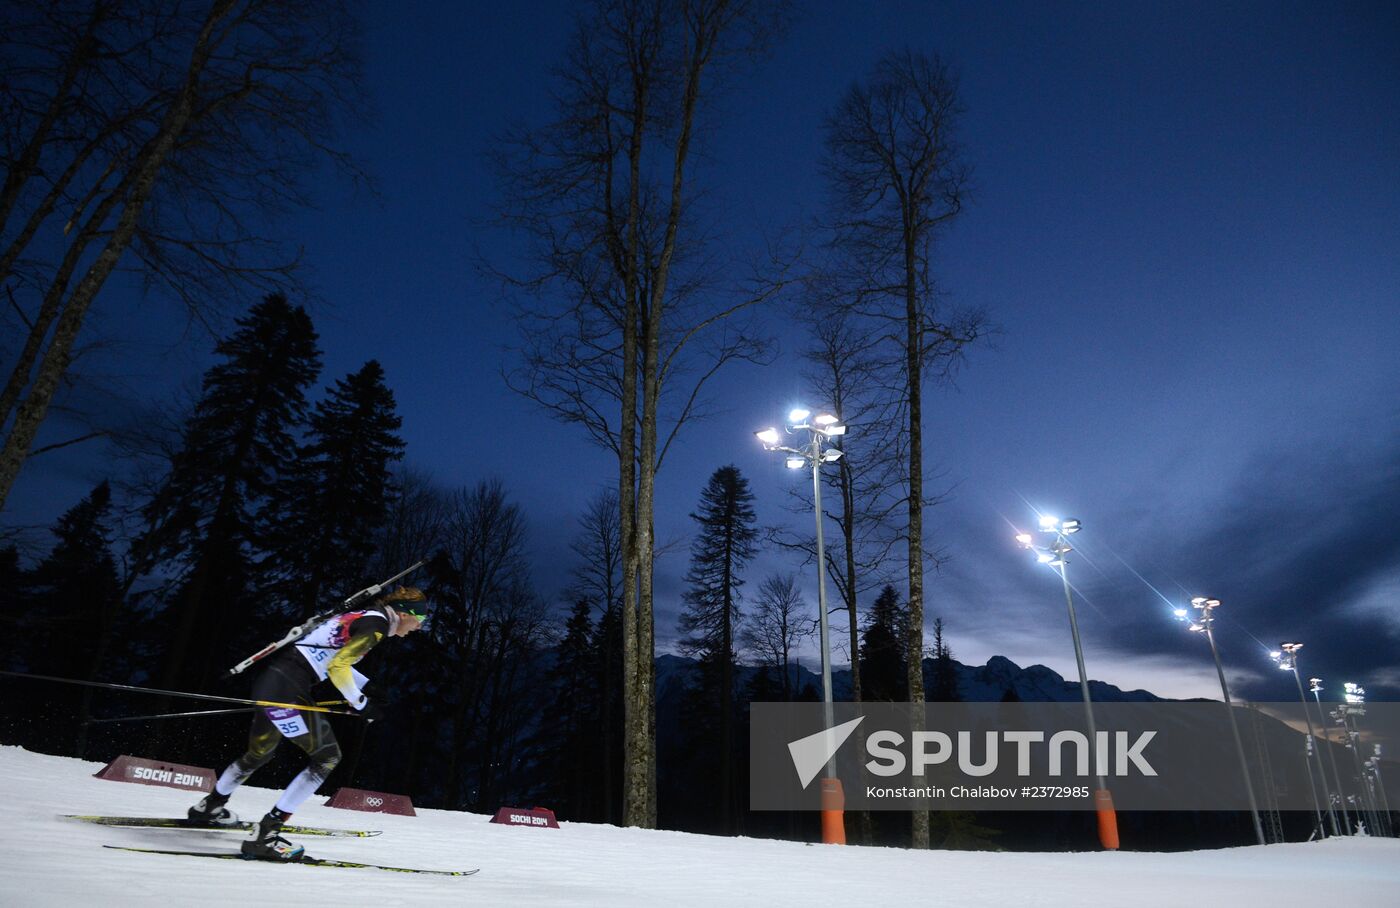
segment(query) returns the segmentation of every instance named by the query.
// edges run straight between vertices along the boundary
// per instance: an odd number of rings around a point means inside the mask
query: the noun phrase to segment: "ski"
[[[145,828],[248,832],[252,829],[254,824],[250,822],[241,822],[229,825],[214,825],[186,819],[174,818],[128,817],[85,815],[62,815],[66,818],[106,826],[133,828]],[[350,830],[290,825],[285,825],[282,832],[296,835],[338,837],[374,837],[383,833],[378,830]]]
[[[304,855],[298,861],[286,862],[263,860],[259,863],[284,863],[324,867],[333,867],[355,869],[370,869],[402,873],[454,876],[469,876],[479,872],[479,868],[467,870],[440,870],[396,867],[358,862],[315,858]],[[254,861],[259,859],[245,857],[239,853],[165,850],[113,845],[104,845],[105,848],[139,853],[201,857],[229,860]]]

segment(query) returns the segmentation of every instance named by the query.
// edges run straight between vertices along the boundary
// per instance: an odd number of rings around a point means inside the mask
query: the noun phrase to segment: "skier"
[[[311,690],[319,682],[329,680],[368,722],[383,716],[378,706],[369,702],[360,688],[368,681],[352,667],[385,636],[402,637],[420,628],[427,617],[424,593],[417,588],[400,586],[366,607],[355,608],[327,618],[291,645],[270,656],[252,688],[253,699],[280,703],[314,705]],[[297,861],[304,849],[279,835],[283,825],[303,802],[315,792],[339,762],[341,751],[325,714],[280,707],[259,708],[253,719],[247,752],[222,771],[213,791],[187,812],[190,820],[207,825],[236,825],[239,819],[224,806],[233,792],[272,757],[281,737],[287,737],[307,754],[311,762],[285,789],[273,809],[256,824],[240,849],[246,857],[283,861]]]

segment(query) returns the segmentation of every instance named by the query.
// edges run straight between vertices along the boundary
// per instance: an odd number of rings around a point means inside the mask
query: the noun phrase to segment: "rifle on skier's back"
[[[337,610],[319,613],[291,630],[282,638],[249,657],[227,671],[224,678],[231,678],[303,636],[319,624],[346,608],[352,607],[365,599],[376,597],[386,588],[422,567],[426,564],[426,560],[421,560],[383,582],[371,585],[347,598]]]

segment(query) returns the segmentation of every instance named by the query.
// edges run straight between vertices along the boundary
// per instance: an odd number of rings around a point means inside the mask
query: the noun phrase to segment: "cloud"
[[[1216,635],[1233,693],[1260,700],[1296,697],[1292,682],[1274,669],[1266,654],[1285,638],[1304,641],[1302,669],[1333,681],[1358,680],[1379,698],[1400,698],[1396,642],[1400,637],[1400,527],[1400,432],[1336,438],[1327,446],[1271,440],[1272,448],[1240,459],[1237,473],[1199,487],[1181,486],[1173,496],[1163,488],[1148,489],[1119,508],[1100,507],[1077,537],[1069,569],[1090,676],[1124,687],[1143,687],[1168,696],[1220,696],[1206,642],[1173,619],[1172,608],[1186,605],[1193,594],[1222,599]],[[1010,541],[1011,523],[1029,514],[1009,489],[1002,497],[1020,509],[1007,519],[986,496],[970,495],[936,509],[930,523],[952,542],[953,560],[928,583],[927,615],[943,615],[959,658],[974,662],[999,653],[1021,664],[1038,660],[1071,678],[1076,673],[1059,577],[1033,563]],[[1167,486],[1183,478],[1176,470]]]

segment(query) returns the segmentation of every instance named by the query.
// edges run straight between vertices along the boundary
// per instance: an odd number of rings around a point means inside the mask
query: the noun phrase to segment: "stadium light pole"
[[[1351,835],[1352,831],[1346,805],[1346,799],[1334,753],[1331,747],[1332,742],[1327,727],[1327,717],[1320,700],[1320,693],[1323,687],[1321,678],[1310,678],[1310,690],[1314,695],[1320,718],[1321,728],[1324,742],[1328,745],[1327,752],[1333,775],[1337,793],[1337,806],[1341,816],[1341,823],[1345,834]]]
[[[1344,690],[1344,702],[1334,712],[1334,716],[1342,727],[1354,759],[1359,787],[1358,796],[1358,813],[1364,813],[1370,821],[1369,833],[1374,835],[1378,827],[1378,811],[1371,796],[1369,783],[1360,754],[1359,730],[1356,724],[1356,717],[1365,715],[1365,689],[1359,685],[1348,682],[1343,684]]]
[[[848,430],[835,415],[823,413],[814,416],[808,409],[799,407],[789,411],[785,434],[795,436],[806,435],[796,447],[782,444],[783,434],[773,427],[754,433],[766,450],[786,453],[785,465],[790,469],[811,468],[813,485],[819,605],[819,628],[825,728],[829,731],[834,726],[834,718],[824,545],[820,471],[823,463],[835,463],[845,454],[840,448],[829,445],[830,440],[844,436]],[[844,824],[844,792],[835,772],[835,748],[827,748],[831,754],[821,784],[822,832],[824,844],[846,844]]]
[[[1281,644],[1279,654],[1276,660],[1281,669],[1290,670],[1294,676],[1304,713],[1308,731],[1307,753],[1309,780],[1316,807],[1318,803],[1317,789],[1313,781],[1312,771],[1314,760],[1317,765],[1317,772],[1327,804],[1328,815],[1334,836],[1339,834],[1338,822],[1332,805],[1331,794],[1328,788],[1320,754],[1318,754],[1311,717],[1298,668],[1298,654],[1304,644],[1295,642],[1286,642]],[[1320,837],[1325,835],[1320,806],[1317,806],[1318,833]]]
[[[1210,644],[1231,726],[1257,838],[1260,845],[1267,844],[1263,831],[1249,769],[1222,664],[1213,635],[1214,609],[1220,606],[1220,600],[1196,596],[1191,604],[1200,614],[1190,626],[1191,631],[1204,633]]]
[[[1376,787],[1385,827],[1384,832],[1389,836],[1394,836],[1393,821],[1387,795],[1384,786],[1381,771],[1382,745],[1376,742],[1373,746],[1373,756],[1366,764],[1372,771],[1376,783]]]
[[[1017,534],[1016,541],[1035,553],[1039,562],[1056,568],[1061,577],[1067,606],[1090,742],[1097,753],[1098,744],[1097,731],[1073,599],[1066,572],[1067,554],[1073,550],[1066,537],[1079,531],[1082,525],[1078,519],[1061,520],[1049,515],[1040,515],[1039,528],[1042,533],[1054,535],[1049,546],[1037,545],[1030,533]],[[1106,766],[1096,765],[1098,785],[1094,798],[1100,842],[1106,850],[1117,850],[1120,844],[1115,811],[1104,773]]]

